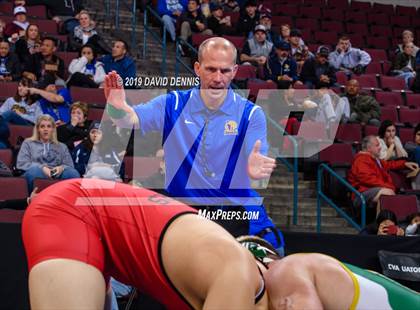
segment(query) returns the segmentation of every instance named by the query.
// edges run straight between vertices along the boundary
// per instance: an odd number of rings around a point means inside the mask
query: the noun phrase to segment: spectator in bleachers
[[[349,106],[348,101],[344,100],[338,96],[333,92],[326,87],[322,87],[317,91],[315,93],[315,97],[313,98],[317,106],[315,117],[315,122],[325,123],[328,129],[332,123],[345,123],[348,121],[350,114],[350,110]]]
[[[4,33],[6,37],[10,38],[11,42],[16,42],[19,38],[20,37],[24,36],[26,30],[29,25],[29,23],[27,20],[26,11],[25,7],[21,6],[18,6],[14,8],[13,12],[15,19],[14,21],[7,24],[5,28]]]
[[[237,1],[235,0],[226,0],[225,2],[224,0],[223,8],[224,12],[238,12],[240,11],[240,7]]]
[[[359,234],[378,235],[391,235],[404,236],[404,231],[398,224],[397,218],[394,212],[385,209],[380,211],[376,218],[375,222],[371,224],[366,226]],[[397,229],[395,233],[387,230],[392,226],[397,226]]]
[[[70,121],[67,123],[57,128],[57,136],[59,141],[67,145],[68,149],[71,151],[85,139],[88,137],[90,123],[92,122],[87,119],[88,115],[88,107],[87,103],[81,102],[76,102],[71,105],[70,110]]]
[[[0,41],[2,41],[6,38],[5,37],[4,31],[6,24],[0,17]]]
[[[404,30],[402,33],[402,44],[398,44],[395,50],[395,54],[403,53],[404,51],[404,45],[411,43],[413,43],[412,57],[413,55],[415,58],[420,49],[418,46],[414,45],[414,35],[412,31],[408,30]]]
[[[175,27],[177,20],[182,14],[186,9],[188,1],[186,0],[173,0],[169,1],[163,0],[158,0],[157,5],[157,9],[159,14],[162,18],[164,24],[173,42],[176,40],[176,27]]]
[[[22,144],[17,157],[17,168],[25,171],[24,176],[26,178],[28,186],[28,192],[32,192],[33,186],[33,182],[36,178],[63,179],[77,178],[80,174],[74,168],[70,154],[66,146],[57,140],[56,126],[53,118],[48,115],[42,115],[37,120],[34,129],[32,137],[26,139]]]
[[[124,81],[128,78],[132,77],[136,77],[136,67],[135,60],[128,55],[129,51],[128,45],[123,39],[119,39],[113,42],[112,53],[104,56],[98,60],[104,64],[105,73],[108,73],[112,71],[116,71],[121,77]]]
[[[200,8],[201,12],[206,19],[208,19],[211,15],[210,5],[210,1],[208,0],[200,0]]]
[[[405,149],[409,155],[409,159],[414,162],[415,162],[420,165],[420,122],[414,129],[413,133],[414,133],[413,143],[412,141],[408,142],[404,145]]]
[[[165,168],[164,151],[162,148],[156,151],[155,157],[160,160],[159,165],[159,170],[154,174],[149,177],[142,182],[141,181],[142,186],[143,186],[150,189],[164,189],[165,184],[165,173],[166,171]]]
[[[314,57],[314,55],[310,52],[308,47],[305,44],[302,38],[302,34],[300,30],[296,29],[292,29],[290,33],[288,40],[290,42],[291,46],[291,55],[297,63],[298,67],[297,69],[298,75],[300,74],[304,63],[307,60]]]
[[[0,44],[0,81],[16,81],[20,79],[22,75],[22,72],[18,57],[15,53],[10,51],[10,46],[8,41],[2,41]]]
[[[84,45],[88,44],[94,47],[97,53],[104,54],[110,53],[110,49],[105,43],[99,35],[95,29],[95,22],[91,20],[90,15],[86,12],[81,12],[79,15],[79,25],[74,28],[73,33],[69,37],[69,46],[70,50],[75,51],[79,51]]]
[[[257,25],[255,28],[253,37],[247,40],[241,52],[240,57],[240,61],[244,64],[250,64],[261,68],[261,67],[265,65],[269,56],[273,49],[273,43],[266,40],[266,28],[262,25]]]
[[[414,170],[419,166],[415,163],[404,160],[386,161],[380,159],[381,147],[378,137],[370,135],[363,138],[360,152],[355,156],[350,170],[348,174],[348,180],[353,187],[360,192],[361,192],[364,197],[368,207],[376,207],[377,213],[380,211],[379,200],[380,195],[395,195],[396,188],[389,173],[389,170],[396,170],[407,169]],[[355,206],[360,206],[361,202],[359,198],[354,199]]]
[[[419,212],[409,215],[407,219],[409,224],[406,228],[405,231],[405,235],[408,236],[420,236],[420,212]]]
[[[300,80],[309,88],[331,87],[335,85],[336,81],[335,69],[329,64],[328,59],[329,51],[328,47],[324,46],[320,46],[317,51],[316,56],[308,59],[303,63],[302,69],[300,73]]]
[[[113,144],[111,143],[104,143],[103,138],[105,134],[103,128],[104,124],[96,121],[91,124],[89,129],[88,138],[73,149],[72,153],[72,157],[75,167],[82,177],[91,177],[96,175],[107,176],[106,179],[124,179],[124,167],[122,163],[122,159],[116,150],[108,144]]]
[[[24,78],[22,78],[19,82],[17,91],[15,96],[9,98],[1,105],[0,110],[0,114],[2,118],[6,123],[10,123],[20,125],[34,125],[38,117],[43,114],[42,110],[38,102],[36,102],[29,92],[29,88],[32,87],[32,81]]]
[[[401,157],[407,158],[408,156],[407,152],[405,151],[399,138],[396,134],[396,128],[392,121],[388,120],[384,120],[378,130],[378,133],[381,149],[379,157],[382,160],[390,160],[398,158],[403,158]]]
[[[291,29],[290,25],[286,24],[282,24],[280,27],[280,39],[285,41],[289,42],[290,35]]]
[[[47,36],[42,39],[42,43],[40,48],[40,52],[32,54],[28,59],[24,66],[23,76],[34,81],[40,82],[48,76],[54,76],[54,83],[58,85],[65,85],[64,78],[65,69],[63,60],[55,54],[57,47],[57,38]]]
[[[68,70],[71,75],[67,83],[67,87],[76,86],[91,88],[98,88],[105,78],[104,64],[97,60],[97,54],[95,48],[88,44],[82,47],[79,52],[79,58],[73,59],[70,64]]]
[[[232,26],[230,16],[224,16],[224,13],[221,5],[212,3],[210,7],[211,7],[212,16],[208,19],[208,27],[212,32],[214,34],[219,36],[230,35],[234,35],[236,34],[236,30]]]
[[[20,38],[15,44],[15,52],[19,58],[23,68],[24,64],[29,61],[29,57],[34,54],[40,52],[41,40],[38,26],[35,24],[30,24],[25,32],[25,36]]]
[[[360,93],[360,86],[358,81],[354,79],[347,81],[345,93],[339,95],[348,99],[350,106],[350,117],[349,122],[355,123],[359,123],[362,125],[371,125],[379,127],[381,123],[380,118],[381,113],[379,104],[374,97],[364,94]]]
[[[332,66],[337,70],[346,72],[348,74],[360,74],[364,73],[367,67],[371,61],[370,55],[366,52],[360,49],[352,47],[350,40],[347,36],[341,36],[336,47],[335,51],[330,53],[329,57],[329,61]]]
[[[181,21],[181,25],[180,36],[184,41],[188,41],[192,34],[195,33],[210,35],[213,34],[211,30],[207,28],[207,21],[200,9],[199,2],[198,0],[188,0],[188,6],[187,10],[182,14],[180,19]]]
[[[249,38],[252,36],[252,33],[258,23],[259,19],[259,13],[257,10],[257,2],[254,0],[248,0],[245,5],[245,9],[241,14],[239,18],[239,20],[237,24],[236,31],[239,35]]]
[[[395,58],[393,64],[391,74],[396,76],[405,80],[406,86],[408,89],[410,86],[410,80],[416,77],[416,59],[413,55],[414,45],[413,43],[407,43],[403,45],[403,52],[398,54]]]
[[[50,76],[44,79],[42,83],[38,83],[38,88],[29,87],[29,91],[31,95],[38,95],[40,99],[38,100],[41,108],[44,114],[48,114],[54,119],[57,126],[66,123],[70,121],[70,113],[69,108],[72,101],[69,90],[66,88],[60,88],[59,91],[54,83],[54,77]]]
[[[264,68],[264,74],[265,80],[274,81],[272,82],[276,83],[279,89],[287,89],[295,83],[303,84],[298,80],[297,71],[297,65],[293,58],[290,57],[290,43],[283,41],[279,42],[275,43],[274,46],[275,53],[270,56]]]
[[[260,17],[259,24],[264,26],[266,29],[267,39],[268,41],[273,43],[274,44],[281,41],[279,34],[272,29],[272,23],[271,19],[272,17],[270,13],[268,12],[264,12],[260,14]]]

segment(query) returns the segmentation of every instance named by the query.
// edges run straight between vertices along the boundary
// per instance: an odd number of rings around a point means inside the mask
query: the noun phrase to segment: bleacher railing
[[[120,23],[120,12],[121,4],[130,11],[131,15],[131,32],[130,36],[131,46],[134,49],[136,45],[136,35],[137,17],[136,13],[137,7],[137,1],[133,0],[130,5],[129,1],[124,1],[116,0],[115,3],[115,29],[119,31]],[[105,7],[106,19],[110,18],[111,7],[110,0],[105,0]]]
[[[153,8],[148,5],[145,9],[144,14],[143,24],[144,28],[143,37],[143,51],[142,55],[144,60],[146,58],[147,44],[147,35],[150,34],[155,41],[161,45],[162,51],[162,55],[161,72],[162,76],[166,76],[167,69],[166,66],[167,45],[166,44],[166,28],[161,17],[159,15]],[[149,14],[157,19],[163,28],[161,36],[153,31],[151,27],[148,24]]]
[[[198,55],[198,50],[194,47],[188,42],[179,37],[176,40],[176,49],[175,70],[175,78],[177,78],[179,74],[180,69],[180,65],[190,73],[194,75],[195,77],[195,71],[191,69],[190,65],[186,63],[182,60],[182,56],[180,53],[180,49],[182,45],[189,48],[191,52],[195,55]]]
[[[327,203],[327,205],[331,207],[342,217],[350,224],[355,228],[360,231],[365,227],[366,223],[366,202],[362,194],[358,191],[342,177],[336,173],[333,169],[326,164],[324,163],[319,165],[317,173],[317,233],[321,232],[322,219],[321,215],[321,204],[323,201]],[[324,171],[328,174],[335,178],[349,190],[355,194],[359,198],[361,202],[361,223],[359,224],[349,215],[332,201],[323,191],[323,183]]]

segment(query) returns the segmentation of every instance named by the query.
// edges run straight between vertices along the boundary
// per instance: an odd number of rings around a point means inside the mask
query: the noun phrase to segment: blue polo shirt
[[[161,131],[163,135],[163,145],[165,153],[166,172],[165,187],[170,195],[181,198],[191,204],[208,205],[261,205],[262,201],[258,194],[252,190],[247,172],[248,157],[255,143],[258,139],[262,141],[261,153],[266,154],[268,150],[266,120],[261,108],[229,89],[225,100],[219,109],[215,111],[208,110],[201,98],[199,88],[194,88],[186,91],[177,91],[160,96],[145,104],[138,105],[134,108],[140,121],[140,128],[143,134],[152,131]]]

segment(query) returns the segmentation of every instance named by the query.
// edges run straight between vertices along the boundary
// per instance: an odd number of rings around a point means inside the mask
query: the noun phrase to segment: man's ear
[[[200,63],[196,61],[194,64],[194,71],[197,76],[200,76],[199,72],[200,70]]]
[[[233,71],[231,72],[233,72],[233,76],[232,79],[234,79],[238,70],[238,66],[236,63],[233,67]]]

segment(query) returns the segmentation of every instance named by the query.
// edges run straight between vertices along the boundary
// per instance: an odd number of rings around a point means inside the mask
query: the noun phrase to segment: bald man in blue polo
[[[266,121],[264,113],[260,107],[235,93],[229,86],[237,71],[236,59],[237,53],[235,46],[229,41],[220,37],[215,37],[205,41],[199,46],[198,59],[193,68],[200,79],[200,86],[186,91],[174,91],[156,98],[147,103],[131,107],[126,103],[125,94],[118,75],[114,72],[107,74],[105,81],[105,94],[107,98],[107,111],[114,122],[119,126],[139,129],[143,135],[153,130],[162,132],[166,171],[165,178],[165,188],[168,194],[200,209],[211,210],[219,209],[238,212],[238,216],[232,220],[215,220],[235,236],[246,234],[258,235],[266,239],[279,249],[283,246],[282,236],[267,215],[262,204],[262,198],[251,187],[251,180],[268,179],[275,167],[275,160],[266,156],[268,150]],[[242,217],[243,211],[259,211],[258,219],[246,219]]]

